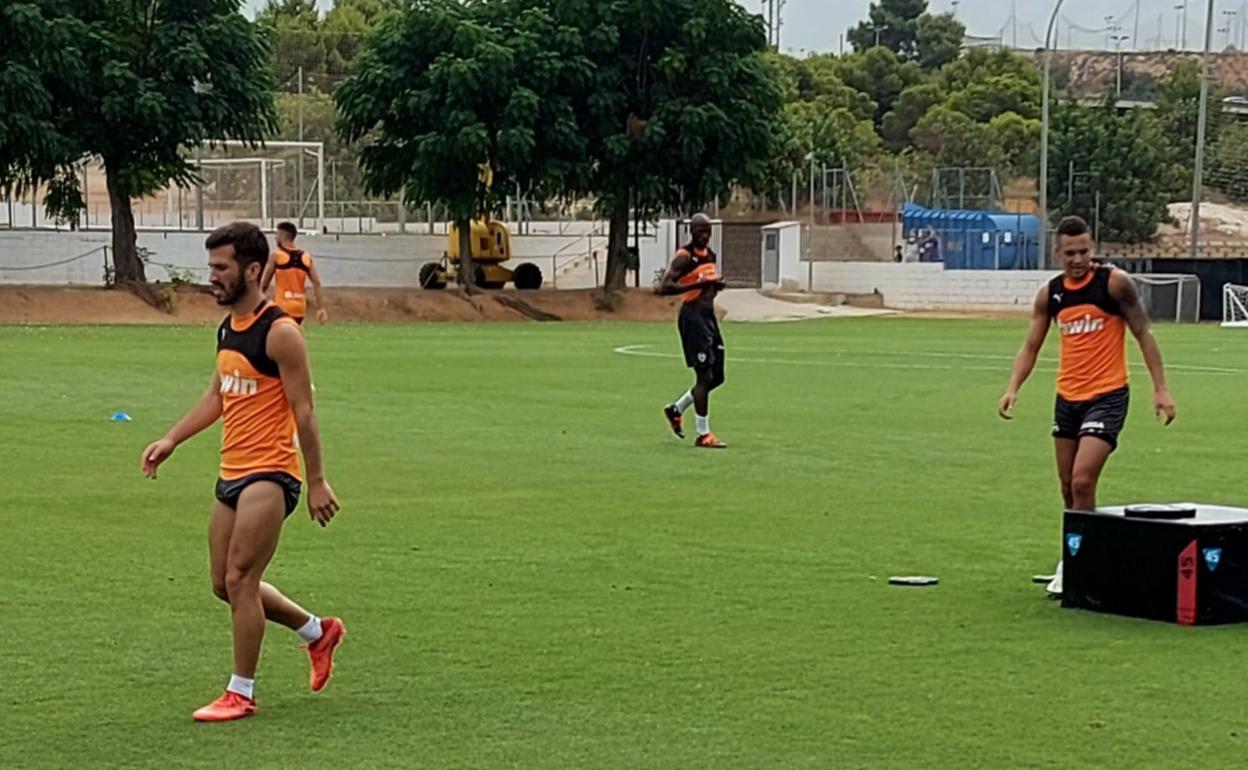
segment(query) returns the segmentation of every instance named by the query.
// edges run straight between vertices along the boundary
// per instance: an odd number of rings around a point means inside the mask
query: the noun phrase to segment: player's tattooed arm
[[[1174,421],[1177,411],[1174,400],[1169,391],[1161,353],[1151,329],[1151,322],[1136,285],[1127,273],[1121,270],[1113,270],[1109,282],[1110,295],[1117,301],[1128,326],[1137,341],[1153,382],[1155,412],[1168,425]]]
[[[1047,284],[1039,290],[1033,303],[1031,318],[1026,338],[1016,357],[1013,367],[1011,378],[1005,394],[1000,399],[998,413],[1003,419],[1012,419],[1013,411],[1020,389],[1034,369],[1041,349],[1047,336],[1050,323],[1048,312],[1048,289]]]

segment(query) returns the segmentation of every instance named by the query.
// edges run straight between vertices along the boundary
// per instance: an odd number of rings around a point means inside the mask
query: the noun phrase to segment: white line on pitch
[[[807,366],[826,366],[915,370],[970,371],[1001,372],[1006,367],[994,366],[939,365],[933,364],[872,362],[842,360],[842,356],[887,356],[891,355],[935,358],[996,360],[1004,362],[1014,360],[1010,357],[981,354],[963,354],[928,352],[918,352],[912,353],[895,351],[883,352],[811,351],[820,355],[833,356],[838,360],[808,360],[773,358],[757,358],[732,356],[729,360],[733,362]],[[615,347],[613,353],[630,356],[675,359],[683,358],[682,354],[656,352],[649,350],[654,345],[644,344]],[[1226,368],[1166,363],[1167,370],[1224,375],[1235,375],[1244,374],[1246,370]],[[1040,359],[1037,363],[1051,365],[1058,363],[1053,359]],[[1144,370],[1142,365],[1132,364],[1133,369]]]

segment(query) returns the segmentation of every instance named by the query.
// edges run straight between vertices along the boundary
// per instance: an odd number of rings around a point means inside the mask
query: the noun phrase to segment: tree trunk
[[[124,191],[112,169],[107,166],[105,170],[111,209],[111,220],[113,259],[117,284],[122,285],[128,282],[146,283],[145,266],[139,258],[137,248],[137,238],[131,201],[128,194]]]
[[[457,280],[459,284],[466,292],[471,293],[477,285],[475,278],[476,269],[475,262],[472,257],[472,240],[471,221],[460,221],[455,224],[458,230],[459,254],[459,264],[457,274]]]
[[[625,195],[618,199],[610,209],[608,243],[607,267],[604,288],[608,293],[624,288],[629,266],[628,242],[630,219],[630,211],[627,203],[629,196]]]

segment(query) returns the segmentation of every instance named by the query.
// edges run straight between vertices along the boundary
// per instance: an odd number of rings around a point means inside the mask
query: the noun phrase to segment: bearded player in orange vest
[[[264,268],[261,280],[261,292],[267,294],[270,284],[275,282],[274,302],[301,326],[307,313],[307,299],[306,288],[309,280],[313,287],[317,309],[316,316],[319,323],[325,323],[329,317],[323,299],[321,279],[310,254],[298,248],[295,243],[298,233],[296,226],[289,222],[281,222],[276,229],[277,250],[273,252]]]
[[[217,597],[229,604],[232,613],[234,670],[223,696],[192,715],[200,722],[229,721],[255,715],[254,679],[267,619],[294,630],[306,644],[311,664],[311,690],[320,691],[331,677],[334,652],[346,632],[340,619],[313,616],[261,578],[276,550],[284,521],[297,508],[302,486],[296,445],[302,449],[311,519],[325,527],[340,507],[325,477],[304,336],[289,315],[265,299],[260,289],[261,272],[270,254],[267,239],[259,227],[239,221],[214,231],[207,239],[211,287],[219,305],[231,308],[218,330],[216,364],[208,392],[166,435],[143,450],[140,469],[150,478],[156,478],[158,468],[183,443],[224,417],[220,471],[208,532],[212,587]]]
[[[706,215],[700,213],[693,216],[690,223],[691,242],[678,250],[656,291],[662,296],[680,295],[683,299],[677,322],[687,366],[695,371],[695,383],[691,389],[663,410],[671,429],[678,438],[684,439],[683,415],[692,405],[695,409],[697,434],[696,447],[718,449],[727,447],[710,431],[709,414],[709,394],[724,383],[724,345],[714,309],[715,296],[726,286],[719,275],[716,255],[709,247],[712,234],[712,222]]]
[[[1129,394],[1125,331],[1128,327],[1136,339],[1152,379],[1154,412],[1169,425],[1176,418],[1176,404],[1168,389],[1161,353],[1151,331],[1150,321],[1135,284],[1125,271],[1093,261],[1093,244],[1086,220],[1071,216],[1059,222],[1056,245],[1064,272],[1042,287],[1035,298],[1028,335],[1014,363],[1011,380],[999,403],[999,415],[1011,420],[1019,390],[1033,370],[1050,326],[1055,324],[1062,334],[1053,433],[1063,500],[1067,509],[1091,511],[1096,508],[1097,483],[1110,454],[1115,450],[1127,417]],[[1062,566],[1060,562],[1046,590],[1052,597],[1062,595]]]

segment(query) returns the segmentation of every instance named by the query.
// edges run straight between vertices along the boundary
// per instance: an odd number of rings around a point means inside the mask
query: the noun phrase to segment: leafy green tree
[[[1221,130],[1217,144],[1212,148],[1206,182],[1222,192],[1233,201],[1239,203],[1248,202],[1248,126],[1235,122],[1226,126]]]
[[[919,20],[928,10],[928,0],[880,0],[870,4],[867,19],[848,32],[847,38],[856,52],[862,53],[876,47],[877,35],[880,46],[893,52],[903,59],[912,60],[919,57]]]
[[[1021,81],[1035,88],[1036,95],[1035,102],[1039,103],[1041,75],[1034,62],[1028,58],[1004,49],[992,50],[981,48],[973,48],[942,68],[938,76],[946,91],[952,94],[963,90],[974,84],[992,82],[1004,76]]]
[[[891,110],[904,90],[923,81],[923,73],[917,64],[901,60],[893,51],[883,48],[872,48],[864,53],[847,55],[840,60],[838,68],[841,80],[850,87],[870,97],[876,106],[874,117],[876,125],[881,125],[884,117]]]
[[[81,192],[76,186],[74,164],[80,152],[72,137],[62,133],[62,106],[77,101],[81,85],[94,76],[76,43],[87,34],[88,28],[84,21],[71,14],[71,0],[43,0],[38,2],[8,4],[0,8],[0,108],[0,189],[21,194],[42,182],[51,182],[50,196],[55,200],[54,209],[66,211],[83,206]]]
[[[725,194],[733,183],[764,184],[783,139],[776,130],[782,105],[774,60],[768,60],[765,33],[760,19],[733,0],[554,0],[560,20],[577,27],[592,63],[591,85],[578,112],[581,128],[589,143],[590,177],[587,191],[594,195],[610,226],[606,289],[622,287],[626,273],[630,206],[644,217],[662,210],[691,210]]]
[[[916,48],[916,58],[920,66],[927,71],[935,71],[957,59],[961,52],[966,32],[965,26],[950,13],[934,14],[924,13],[917,21]]]
[[[998,149],[1001,155],[1003,169],[1011,176],[1024,177],[1035,175],[1038,164],[1040,144],[1040,121],[1036,119],[1028,119],[1014,112],[1004,112],[993,117],[987,126],[987,139],[990,145]]]
[[[922,117],[933,107],[944,102],[947,97],[939,82],[927,81],[910,87],[903,91],[890,112],[884,116],[880,133],[888,148],[896,153],[911,145],[911,132]]]
[[[995,75],[983,80],[977,80],[950,94],[946,103],[952,108],[962,112],[978,122],[988,122],[998,115],[1013,113],[1032,119],[1040,117],[1040,92],[1036,85],[1011,75]]]
[[[90,156],[101,158],[105,169],[112,213],[114,263],[118,282],[147,280],[138,252],[131,200],[153,193],[172,182],[187,186],[196,179],[184,156],[187,149],[216,138],[258,142],[272,131],[275,117],[266,40],[259,26],[240,15],[238,0],[185,0],[137,4],[128,2],[42,2],[6,3],[0,29],[20,42],[68,42],[61,51],[44,51],[13,65],[14,49],[0,50],[0,69],[6,70],[5,83],[17,83],[43,135],[36,138],[26,131],[0,132],[0,184],[52,182],[48,204],[51,214],[72,221],[84,204],[74,166]]]
[[[939,166],[998,166],[1002,159],[1001,150],[992,143],[988,127],[975,121],[963,113],[943,104],[931,108],[918,122],[911,133],[916,146],[932,155]]]
[[[1096,207],[1096,193],[1100,193],[1100,218],[1102,238],[1109,241],[1142,242],[1153,240],[1159,224],[1167,220],[1170,197],[1165,187],[1167,172],[1165,159],[1167,139],[1154,116],[1142,110],[1118,111],[1110,98],[1103,105],[1087,108],[1070,102],[1055,106],[1051,138],[1049,180],[1049,199],[1055,212],[1080,215],[1092,221]],[[1084,183],[1075,185],[1072,198],[1067,188],[1071,162]]]
[[[548,193],[583,187],[588,145],[577,123],[576,98],[590,92],[593,67],[584,54],[585,40],[577,29],[562,25],[536,3],[505,1],[465,4],[451,0],[419,0],[397,13],[384,15],[367,38],[353,74],[334,92],[340,115],[339,133],[346,142],[362,142],[360,164],[370,193],[385,195],[398,194],[410,201],[443,201],[460,233],[461,283],[476,283],[470,245],[470,224],[517,184],[539,197]]]
[[[1155,115],[1160,131],[1166,138],[1164,149],[1167,172],[1165,187],[1172,196],[1190,196],[1193,179],[1200,96],[1200,66],[1195,60],[1180,60],[1167,76],[1158,83]],[[1217,107],[1219,95],[1211,93],[1207,127],[1207,143],[1214,146],[1217,142],[1226,118]]]

